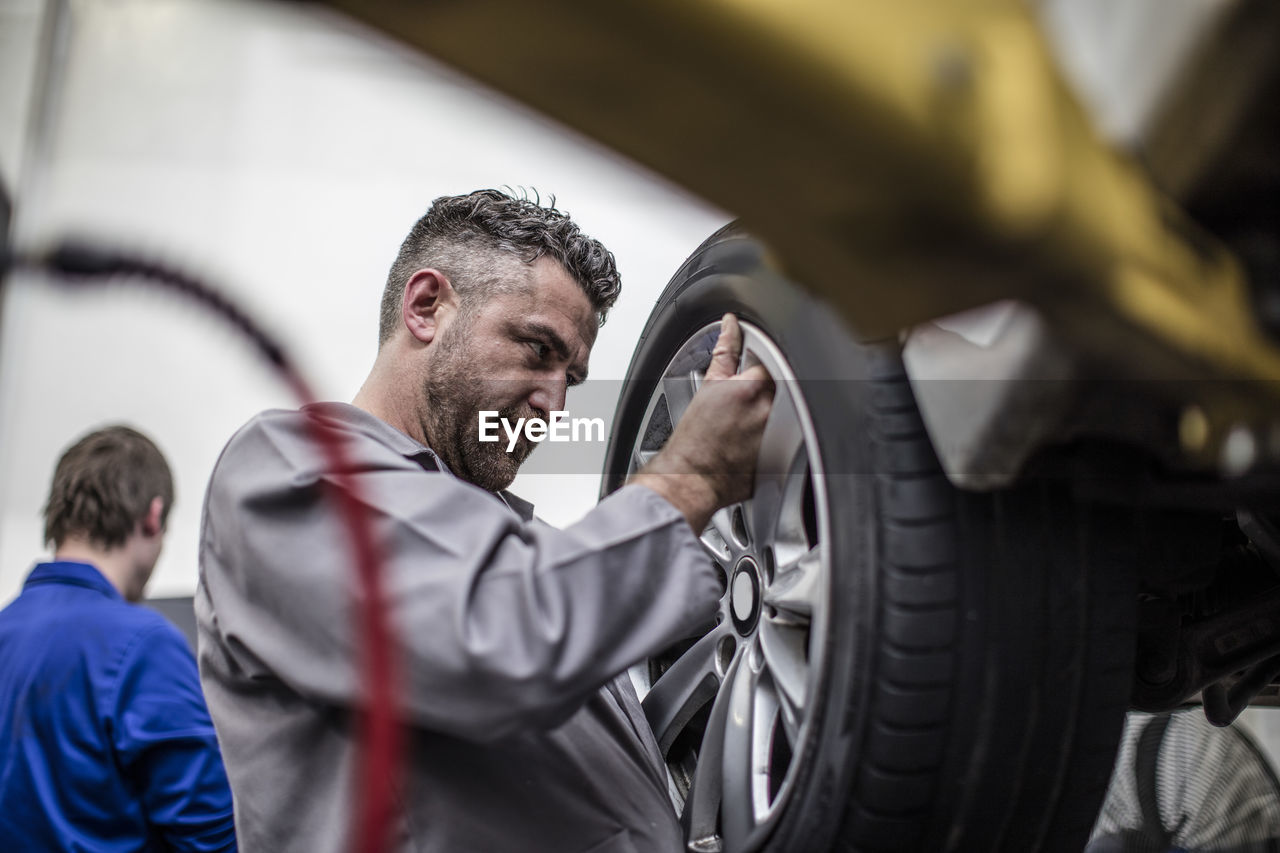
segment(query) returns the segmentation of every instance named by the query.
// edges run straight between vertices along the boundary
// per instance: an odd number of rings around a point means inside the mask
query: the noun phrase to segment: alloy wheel
[[[757,327],[743,321],[743,361],[759,361],[776,383],[774,406],[764,431],[753,495],[748,501],[719,510],[700,537],[701,546],[722,574],[723,592],[715,621],[704,633],[632,669],[631,676],[667,764],[670,796],[682,817],[690,851],[745,851],[761,849],[786,805],[801,749],[809,735],[823,668],[831,570],[827,531],[829,517],[813,424],[795,375],[780,349]],[[700,329],[679,348],[652,392],[631,456],[629,474],[643,466],[660,450],[702,381],[721,325],[715,322]]]

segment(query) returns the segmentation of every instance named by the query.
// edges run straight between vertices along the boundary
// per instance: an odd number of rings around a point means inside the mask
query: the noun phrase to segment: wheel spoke
[[[758,475],[785,477],[792,473],[795,460],[804,449],[804,435],[792,395],[791,383],[783,382],[777,384],[771,411],[762,438],[757,464]]]
[[[644,467],[653,457],[657,455],[657,451],[645,451],[637,448],[632,455],[632,464],[631,473],[635,473]]]
[[[773,581],[764,591],[763,597],[766,604],[777,609],[779,621],[789,621],[793,624],[806,625],[811,618],[814,606],[825,592],[821,582],[821,566],[823,546],[819,544],[788,564],[778,567]]]
[[[674,428],[688,406],[699,384],[697,374],[691,372],[665,376],[662,380],[662,386],[672,427]]]
[[[800,743],[800,728],[802,720],[803,709],[794,704],[783,689],[776,690],[780,711],[780,715],[787,738],[793,749],[797,748]]]
[[[762,474],[758,472],[753,495],[748,502],[746,510],[750,533],[754,542],[762,545],[775,541],[783,504],[783,492],[787,484],[787,477],[768,474]]]
[[[784,383],[778,387],[771,412],[762,438],[761,449],[757,460],[756,479],[753,496],[747,507],[747,516],[753,541],[760,544],[774,542],[780,526],[793,526],[799,519],[799,511],[791,512],[796,517],[787,525],[781,517],[784,512],[797,509],[783,503],[796,471],[798,457],[803,456],[804,446],[803,432],[791,396],[791,389]]]
[[[731,701],[729,689],[721,689],[715,698],[701,745],[698,752],[698,760],[683,814],[683,820],[691,847],[698,844],[702,849],[719,849],[715,843],[718,831],[718,819],[723,791],[723,766],[726,744],[725,735],[729,718]],[[740,670],[746,669],[743,651],[739,650],[726,673],[726,681],[734,684]]]
[[[715,526],[709,525],[703,532],[699,539],[705,550],[714,560],[723,561],[730,559],[731,553],[728,543]]]
[[[665,758],[673,742],[696,712],[714,697],[719,684],[719,678],[715,670],[716,648],[720,638],[727,633],[728,627],[718,627],[699,640],[654,682],[641,704],[662,753]]]
[[[806,657],[808,638],[808,630],[765,618],[761,620],[759,628],[761,647],[766,667],[778,689],[781,698],[794,712],[802,712],[806,704],[807,684],[809,671]]]
[[[716,511],[711,517],[708,529],[713,532],[715,536],[725,543],[736,542],[738,537],[733,534],[733,515],[734,507],[730,506]]]
[[[728,694],[728,714],[723,737],[721,822],[726,850],[736,851],[745,849],[747,840],[756,825],[753,794],[755,755],[755,705],[759,676],[748,664],[746,651],[740,653],[742,660],[731,678],[727,677],[721,694]]]

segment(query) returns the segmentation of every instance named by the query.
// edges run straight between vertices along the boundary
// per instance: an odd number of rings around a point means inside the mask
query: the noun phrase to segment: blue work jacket
[[[128,603],[95,567],[74,561],[38,564],[27,579],[20,596],[0,612],[0,851],[226,851],[235,849],[232,801],[214,730],[201,690],[194,658],[179,631],[155,611]]]

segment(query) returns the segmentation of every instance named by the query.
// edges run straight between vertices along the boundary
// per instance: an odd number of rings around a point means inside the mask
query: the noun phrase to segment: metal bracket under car
[[[1134,709],[1153,712],[1170,710],[1195,699],[1202,690],[1206,716],[1217,725],[1227,725],[1239,715],[1254,697],[1280,675],[1280,589],[1276,589],[1249,604],[1220,615],[1180,627],[1173,643],[1156,649],[1139,641],[1139,656],[1132,703]]]
[[[1073,359],[1055,344],[1041,316],[1028,306],[1009,300],[916,326],[907,337],[902,355],[924,423],[948,479],[957,486],[978,491],[1009,486],[1017,477],[1025,460],[1060,428],[1067,414],[1077,370]]]
[[[1235,558],[1216,567],[1214,585],[1172,595],[1144,595],[1139,601],[1139,633],[1132,700],[1134,709],[1154,712],[1167,711],[1194,700],[1200,694],[1206,716],[1214,725],[1227,726],[1250,704],[1272,704],[1260,697],[1280,676],[1280,586],[1276,583],[1274,542],[1259,542],[1251,537],[1252,545],[1235,551]],[[1242,509],[1239,513],[1241,530],[1275,529],[1274,520]]]

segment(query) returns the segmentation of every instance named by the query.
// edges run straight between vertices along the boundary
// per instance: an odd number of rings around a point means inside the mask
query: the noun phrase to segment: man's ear
[[[402,304],[402,318],[411,335],[423,344],[428,344],[439,334],[443,317],[456,306],[456,297],[448,278],[438,270],[430,268],[417,270],[406,282]]]
[[[158,496],[153,498],[141,522],[143,534],[153,537],[163,532],[163,524],[164,504],[162,498]]]

